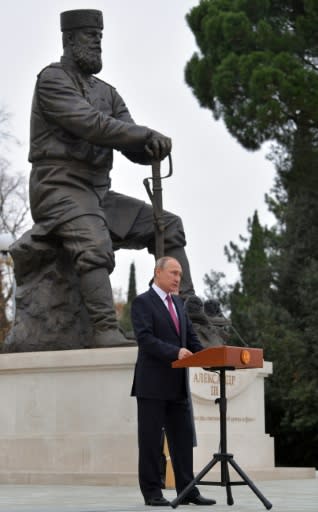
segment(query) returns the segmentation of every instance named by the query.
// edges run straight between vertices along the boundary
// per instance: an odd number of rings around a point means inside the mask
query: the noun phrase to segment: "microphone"
[[[239,333],[234,327],[231,322],[230,325],[229,325],[233,331],[245,347],[249,347],[249,346],[242,337]],[[223,319],[224,317],[227,320],[225,316],[224,316],[222,312]]]

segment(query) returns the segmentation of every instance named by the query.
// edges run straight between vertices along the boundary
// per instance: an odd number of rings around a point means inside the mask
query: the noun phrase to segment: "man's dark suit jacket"
[[[140,398],[147,398],[169,400],[176,400],[185,397],[185,392],[189,397],[189,388],[185,369],[173,369],[170,364],[177,359],[180,348],[184,347],[193,352],[198,352],[203,348],[193,329],[192,325],[185,313],[182,299],[177,296],[172,296],[178,314],[180,325],[180,336],[177,332],[167,308],[156,292],[151,288],[146,292],[140,295],[133,301],[131,313],[133,325],[139,348],[135,371],[134,380],[131,394]]]

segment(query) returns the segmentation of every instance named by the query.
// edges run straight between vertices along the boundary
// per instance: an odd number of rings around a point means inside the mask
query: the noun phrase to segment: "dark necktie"
[[[173,306],[171,295],[167,295],[166,298],[168,305],[169,312],[175,326],[178,334],[180,334],[179,320],[177,315]]]

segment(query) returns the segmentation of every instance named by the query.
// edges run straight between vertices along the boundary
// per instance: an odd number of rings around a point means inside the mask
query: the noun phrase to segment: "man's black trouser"
[[[161,470],[160,463],[162,451],[162,429],[164,426],[176,482],[176,488],[178,495],[193,479],[193,429],[189,402],[186,398],[178,400],[168,400],[137,398],[138,414],[139,478],[140,488],[145,500],[162,496],[161,485]],[[195,487],[190,495],[195,496],[200,492]]]

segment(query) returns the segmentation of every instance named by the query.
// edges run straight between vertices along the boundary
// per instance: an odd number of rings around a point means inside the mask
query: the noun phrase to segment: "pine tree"
[[[280,249],[281,264],[277,269],[279,274],[277,282],[280,292],[280,300],[293,314],[302,317],[302,309],[299,295],[302,287],[302,270],[318,258],[318,177],[316,172],[318,161],[318,69],[317,62],[318,50],[316,30],[318,18],[318,3],[313,1],[275,0],[204,0],[187,15],[187,21],[195,36],[199,51],[193,55],[186,68],[186,80],[202,106],[211,109],[216,119],[222,118],[231,134],[247,149],[256,150],[265,142],[272,141],[274,148],[271,155],[276,165],[280,182],[287,197],[284,219],[284,238]]]
[[[10,116],[4,109],[0,108],[0,235],[11,235],[13,239],[23,232],[28,223],[28,214],[29,210],[27,189],[25,177],[22,174],[13,172],[6,157],[7,143],[17,142],[8,129],[8,121]],[[2,254],[0,251],[0,343],[3,341],[10,327],[11,323],[10,315],[12,308],[13,284],[13,262],[9,254]]]

